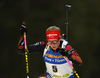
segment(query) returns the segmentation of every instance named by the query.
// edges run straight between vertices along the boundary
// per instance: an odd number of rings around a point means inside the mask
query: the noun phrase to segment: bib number
[[[57,72],[58,71],[57,66],[52,66],[52,68],[53,72]]]

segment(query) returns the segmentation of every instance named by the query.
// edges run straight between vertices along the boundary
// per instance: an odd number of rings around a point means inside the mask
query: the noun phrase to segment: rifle
[[[62,34],[62,38],[63,38],[68,41],[68,23],[69,25],[68,20],[68,14],[71,8],[71,5],[65,5],[66,13],[66,20],[65,24],[66,26],[66,34]],[[64,56],[72,69],[73,69],[74,73],[75,74],[77,78],[80,78],[78,74],[73,66],[70,62],[67,56]]]

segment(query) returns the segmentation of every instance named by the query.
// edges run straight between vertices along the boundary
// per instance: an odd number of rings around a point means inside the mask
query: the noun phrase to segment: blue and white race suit
[[[52,50],[50,46],[49,45],[45,47],[47,48],[44,49],[44,54],[43,55],[47,70],[47,78],[74,78],[74,75],[72,74],[74,74],[72,69],[69,64],[66,60],[60,53],[61,52],[56,52],[56,53]]]

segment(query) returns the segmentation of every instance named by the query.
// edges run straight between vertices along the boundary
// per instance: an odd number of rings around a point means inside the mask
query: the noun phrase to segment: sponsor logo
[[[50,54],[45,54],[44,58],[45,62],[47,62],[53,64],[63,64],[67,62],[63,56],[61,55],[57,55],[59,56]]]
[[[49,36],[47,37],[54,38],[52,37],[57,36],[57,34],[50,34],[46,36]]]
[[[53,77],[58,78],[62,78],[70,76],[69,73],[67,73],[61,76],[62,75],[54,75],[50,74],[52,78]]]
[[[52,58],[63,58],[63,56],[62,55],[56,56],[58,55],[47,54],[47,53],[44,55]]]

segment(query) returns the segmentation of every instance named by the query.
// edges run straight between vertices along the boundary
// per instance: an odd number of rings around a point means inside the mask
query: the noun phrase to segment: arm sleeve
[[[37,52],[42,52],[42,54],[46,45],[46,42],[42,41],[36,43],[35,44],[29,45],[28,44],[28,49],[30,53],[32,53],[36,51]]]
[[[43,53],[44,47],[45,49],[46,42],[42,41],[38,42],[34,44],[30,45],[27,46],[29,53],[38,52],[39,52]],[[24,37],[22,35],[18,43],[18,52],[17,50],[18,54],[20,54],[24,55],[25,54],[24,43]]]
[[[82,61],[79,55],[74,49],[75,48],[71,48],[73,47],[69,44],[68,43],[65,49],[67,50],[67,51],[70,57],[68,58],[71,60],[75,63],[79,64],[80,66],[82,63]]]

